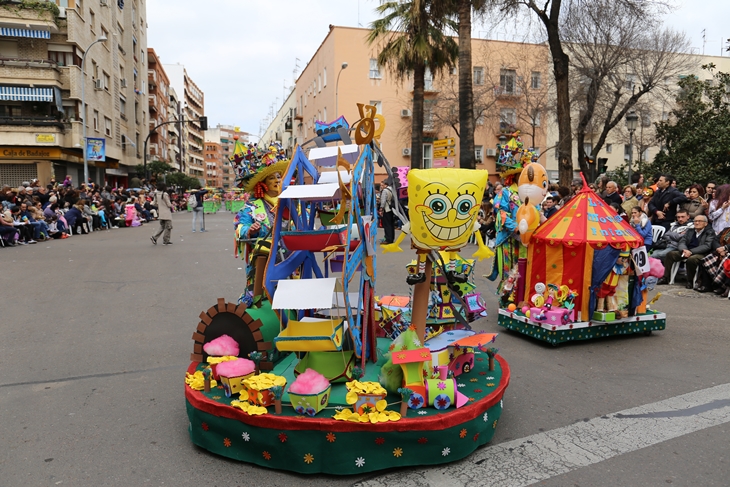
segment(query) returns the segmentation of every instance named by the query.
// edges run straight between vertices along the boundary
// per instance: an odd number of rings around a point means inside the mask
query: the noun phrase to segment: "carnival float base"
[[[621,318],[608,322],[594,320],[557,325],[539,322],[532,320],[519,311],[512,312],[500,308],[498,318],[498,325],[509,329],[549,343],[555,346],[561,343],[572,341],[588,340],[596,338],[636,334],[649,334],[653,331],[664,330],[666,325],[666,314],[660,312],[649,310],[645,313],[625,318]]]
[[[477,353],[472,371],[457,377],[458,390],[469,398],[466,405],[458,409],[439,410],[429,407],[409,411],[398,421],[373,424],[334,420],[332,416],[341,408],[353,408],[345,402],[346,388],[344,383],[333,383],[329,406],[313,417],[298,415],[291,406],[286,395],[282,399],[282,414],[274,414],[274,406],[270,406],[266,415],[252,416],[230,405],[237,397],[227,398],[220,385],[207,393],[186,387],[186,404],[189,421],[189,432],[193,443],[215,454],[269,468],[307,474],[321,473],[347,475],[408,466],[442,464],[462,459],[492,439],[503,409],[502,398],[510,380],[509,366],[501,356],[495,356],[494,371],[489,371],[487,354]],[[368,364],[364,380],[376,380],[391,340],[378,339],[378,364]],[[294,380],[293,371],[298,359],[291,355],[275,365],[273,373],[287,377],[288,385]],[[400,411],[400,395],[388,395],[388,410]],[[187,372],[193,373],[204,368],[204,364],[192,362]]]

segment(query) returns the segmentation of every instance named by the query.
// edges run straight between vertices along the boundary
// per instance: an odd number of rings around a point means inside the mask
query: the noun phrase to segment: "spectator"
[[[704,194],[704,188],[698,184],[693,184],[688,189],[687,201],[680,204],[680,208],[687,211],[691,219],[698,215],[707,213],[705,206],[706,202],[703,198]]]
[[[77,234],[88,234],[87,227],[88,222],[86,218],[83,214],[83,204],[71,206],[68,211],[63,215],[67,222],[69,230]]]
[[[136,197],[131,197],[127,203],[125,207],[125,222],[127,227],[133,227],[140,226],[141,224],[140,218],[137,212],[136,207],[137,201]]]
[[[730,231],[726,231],[716,239],[716,249],[702,260],[701,264],[698,269],[700,285],[699,292],[707,292],[713,289],[714,293],[728,298],[728,291],[730,288],[730,278],[725,270],[730,258]]]
[[[200,220],[200,232],[205,232],[204,209],[204,195],[208,193],[208,190],[202,189],[193,193],[196,200],[196,204],[193,209],[192,230],[194,233],[195,231],[196,220]]]
[[[712,181],[711,181],[706,184],[705,189],[705,198],[708,203],[708,207],[711,202],[715,197],[717,186],[716,182]]]
[[[685,197],[676,188],[671,186],[671,176],[665,175],[661,175],[657,182],[658,188],[648,205],[648,213],[652,218],[652,223],[657,225],[664,226],[667,230],[675,219],[678,204],[684,201]]]
[[[14,246],[16,242],[20,240],[20,232],[15,227],[13,221],[12,215],[5,215],[10,212],[7,210],[0,213],[0,239],[3,239],[10,246]]]
[[[20,206],[14,206],[7,210],[6,211],[4,217],[6,221],[12,219],[14,227],[19,231],[20,235],[18,242],[21,244],[34,244],[38,242],[33,239],[33,229],[29,222],[22,220],[20,214]]]
[[[390,186],[390,181],[383,181],[381,184],[381,190],[379,210],[379,214],[382,219],[384,234],[383,244],[392,244],[394,241],[394,218],[393,207],[395,197]]]
[[[33,230],[33,239],[38,240],[44,240],[48,238],[48,227],[44,220],[40,221],[36,220],[28,209],[28,202],[23,202],[20,206],[20,215],[21,221],[25,221],[29,223]]]
[[[639,206],[639,201],[636,196],[637,189],[630,185],[624,186],[623,195],[623,202],[621,206],[625,214],[630,215],[631,211],[634,207]]]
[[[602,197],[605,202],[610,205],[615,204],[619,206],[623,203],[620,195],[618,191],[618,186],[616,182],[612,181],[608,181],[605,185],[605,191]]]
[[[545,199],[542,205],[544,215],[546,219],[553,215],[553,214],[557,212],[557,208],[555,206],[555,201],[553,196],[549,195]]]
[[[639,206],[634,206],[628,214],[630,215],[630,224],[644,240],[644,244],[648,253],[651,250],[653,242],[653,237],[652,226],[647,215],[643,212]]]
[[[716,235],[712,228],[708,227],[708,220],[706,215],[700,215],[694,218],[694,228],[686,232],[679,244],[678,250],[668,252],[663,261],[665,268],[664,277],[659,280],[658,284],[667,284],[670,278],[672,265],[676,262],[686,261],[686,289],[692,289],[697,268],[703,258],[712,251],[712,245]]]
[[[709,206],[708,214],[709,218],[712,223],[712,227],[716,234],[720,235],[726,228],[730,227],[730,184],[726,184],[719,187],[715,192],[716,197],[712,201]]]
[[[558,208],[562,208],[567,202],[570,198],[570,189],[567,187],[563,186],[559,186],[558,188],[559,200],[558,204],[556,205]]]
[[[155,192],[154,199],[155,204],[158,209],[160,228],[156,235],[151,237],[151,240],[155,246],[159,237],[163,234],[163,245],[171,245],[170,237],[172,229],[172,203],[166,191],[166,183],[159,183]]]

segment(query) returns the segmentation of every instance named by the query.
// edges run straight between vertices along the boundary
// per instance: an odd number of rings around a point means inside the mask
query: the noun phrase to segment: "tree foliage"
[[[373,22],[367,40],[369,44],[376,45],[378,50],[377,59],[379,65],[385,66],[399,80],[404,80],[413,74],[413,100],[411,138],[411,168],[421,168],[423,158],[423,144],[425,72],[428,67],[432,74],[437,74],[443,69],[453,67],[458,54],[458,45],[447,33],[457,31],[456,23],[442,14],[437,0],[411,0],[409,1],[385,1],[375,9],[383,17]]]
[[[709,181],[726,182],[730,181],[730,73],[716,72],[714,64],[701,66],[714,75],[709,81],[700,80],[697,76],[687,76],[679,82],[680,90],[676,100],[677,106],[671,113],[670,119],[657,124],[657,136],[662,145],[662,149],[651,164],[645,170],[650,174],[659,173],[669,173],[677,177],[679,186],[686,186],[692,183]]]
[[[171,165],[163,161],[155,160],[147,163],[147,169],[150,175],[155,178],[160,179],[161,176],[170,173],[174,171],[174,169]],[[144,164],[140,164],[135,167],[136,173],[140,175],[144,175]]]
[[[197,189],[201,187],[200,181],[196,178],[187,175],[187,174],[180,172],[173,172],[165,175],[166,183],[170,186],[177,186],[184,189]]]

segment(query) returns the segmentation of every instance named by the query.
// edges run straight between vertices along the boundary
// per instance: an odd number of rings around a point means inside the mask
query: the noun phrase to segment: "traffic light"
[[[598,158],[597,160],[597,164],[598,174],[602,174],[606,172],[607,168],[607,163],[608,159],[606,158]]]
[[[208,123],[207,116],[201,116],[199,120],[201,130],[205,132],[208,128]]]

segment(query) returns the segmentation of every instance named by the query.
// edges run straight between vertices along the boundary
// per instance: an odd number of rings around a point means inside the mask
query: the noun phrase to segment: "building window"
[[[608,143],[610,144],[606,144],[605,149],[606,153],[612,153],[612,144]]]
[[[475,66],[473,69],[473,84],[476,85],[483,85],[484,83],[484,68],[480,66]]]
[[[93,128],[96,132],[97,131],[99,130],[99,114],[98,110],[93,110]]]
[[[108,92],[111,84],[110,79],[110,75],[105,72],[103,72],[104,88]]]
[[[502,94],[515,94],[516,71],[514,70],[502,69],[500,72],[500,90]]]
[[[537,109],[533,109],[532,112],[531,121],[533,126],[538,127],[541,125],[541,114],[539,110]]]
[[[625,161],[629,161],[631,156],[631,145],[627,144],[625,144],[624,147],[624,159]]]
[[[322,83],[323,81],[323,87],[326,87],[327,85],[327,72],[326,68],[327,67],[323,68],[323,78]]]
[[[641,160],[644,161],[649,161],[650,154],[649,152],[649,148],[646,148],[641,154]]]
[[[534,89],[540,89],[541,87],[541,74],[542,73],[533,71],[531,74],[531,88]]]
[[[105,117],[105,135],[109,137],[112,137],[112,122],[110,118]]]
[[[102,36],[107,38],[108,40],[109,38],[109,34],[107,29],[103,26],[101,28],[101,32]]]
[[[423,169],[431,169],[433,160],[432,151],[432,144],[423,144]]]
[[[511,108],[501,108],[500,111],[500,125],[504,125],[509,129],[510,127],[514,127],[516,123],[516,114],[515,109]]]
[[[380,71],[378,63],[376,58],[370,58],[369,78],[372,79],[379,79],[382,77]]]
[[[633,89],[635,85],[635,75],[629,73],[626,77],[625,84],[625,88],[628,90],[633,90]]]
[[[645,114],[640,117],[640,120],[643,127],[650,127],[652,122],[651,123],[651,118],[649,114]]]
[[[481,145],[476,145],[475,148],[475,157],[476,161],[482,161],[483,159],[483,146]]]
[[[328,119],[327,116],[327,110],[325,106],[323,109],[323,119],[326,123]]]
[[[94,12],[90,10],[89,12],[90,16],[89,25],[90,23],[90,29],[92,33],[95,33],[95,28],[96,24],[95,19],[95,14]]]
[[[374,106],[376,109],[376,113],[380,114],[384,113],[382,111],[382,103],[381,101],[377,101],[371,100],[369,103],[369,105]]]
[[[429,68],[427,67],[424,74],[424,88],[426,91],[430,91],[434,90],[433,79],[433,75]]]
[[[559,151],[558,149],[559,141],[556,141],[554,145],[555,149],[554,147],[555,160],[558,161],[559,159]]]
[[[322,86],[322,77],[320,73],[318,76],[318,92],[321,92]]]

